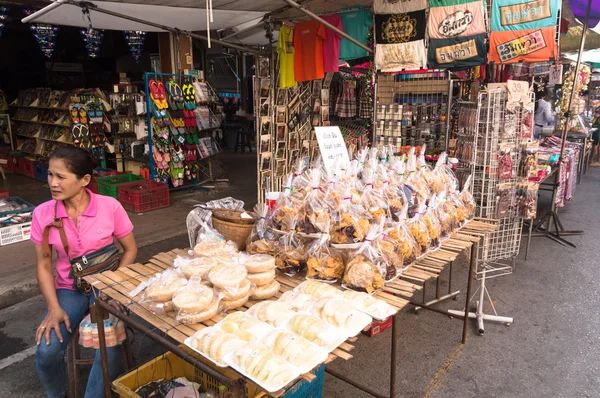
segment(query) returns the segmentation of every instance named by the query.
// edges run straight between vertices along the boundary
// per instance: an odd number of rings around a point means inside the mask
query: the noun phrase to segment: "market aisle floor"
[[[577,190],[575,199],[561,212],[563,222],[567,228],[583,228],[587,235],[572,238],[579,249],[564,248],[546,239],[539,238],[533,242],[529,260],[525,263],[520,255],[514,275],[490,280],[488,286],[500,315],[515,316],[515,322],[510,328],[500,324],[487,323],[485,336],[478,336],[475,324],[470,323],[468,344],[460,345],[461,322],[436,313],[423,311],[416,315],[409,309],[399,316],[399,357],[397,383],[401,397],[453,398],[482,397],[600,397],[600,343],[597,332],[600,328],[600,295],[598,291],[600,258],[596,256],[596,238],[600,233],[600,216],[597,211],[597,199],[600,195],[600,170],[592,169]],[[18,305],[0,311],[0,390],[5,397],[39,397],[43,392],[35,374],[35,366],[31,348],[34,334],[44,307],[42,298],[38,296]],[[331,364],[333,368],[370,386],[383,394],[387,392],[389,368],[390,331],[373,338],[360,337],[352,354],[356,357],[349,361],[337,360]],[[326,375],[324,397],[367,397],[345,383]],[[134,352],[141,361],[158,355],[159,349],[146,338],[137,334]],[[140,258],[184,244],[187,240],[175,238],[142,250]],[[465,290],[466,266],[464,262],[455,268],[454,287]],[[459,301],[448,301],[447,307],[460,308],[465,297],[461,295]]]

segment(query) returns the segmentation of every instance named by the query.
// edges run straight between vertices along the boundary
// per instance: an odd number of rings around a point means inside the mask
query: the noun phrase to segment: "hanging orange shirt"
[[[324,78],[322,43],[326,38],[326,34],[325,27],[319,22],[315,20],[296,24],[294,29],[293,42],[295,51],[294,66],[295,80],[299,82],[320,79]]]

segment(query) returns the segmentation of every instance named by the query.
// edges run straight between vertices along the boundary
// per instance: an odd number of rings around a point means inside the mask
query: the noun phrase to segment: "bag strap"
[[[59,230],[60,238],[66,253],[69,259],[70,259],[68,242],[65,234],[64,229],[63,223],[61,218],[57,218],[57,209],[58,201],[56,201],[54,209],[54,221],[48,224],[44,229],[42,242],[43,254],[44,257],[51,257],[51,249],[49,243],[49,239],[50,229],[54,227]]]

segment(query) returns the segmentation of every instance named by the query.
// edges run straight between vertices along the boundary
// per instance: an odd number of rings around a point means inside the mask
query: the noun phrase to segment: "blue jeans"
[[[63,343],[59,342],[54,330],[51,330],[50,345],[46,345],[45,337],[42,337],[36,353],[36,366],[37,372],[49,398],[61,397],[65,396],[65,371],[64,356],[71,334],[67,330],[65,324],[61,322],[60,329],[63,339]],[[63,289],[56,289],[59,304],[69,317],[72,331],[76,330],[94,301],[94,295],[81,293],[73,290]],[[85,398],[104,398],[104,392],[100,351],[96,350],[95,359],[89,377],[85,393]],[[122,364],[121,345],[107,348],[110,378],[113,381],[122,371]]]

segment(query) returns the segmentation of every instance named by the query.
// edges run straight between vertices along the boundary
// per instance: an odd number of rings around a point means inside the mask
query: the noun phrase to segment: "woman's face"
[[[89,184],[91,177],[87,175],[80,179],[72,172],[68,168],[64,161],[61,159],[51,159],[49,163],[48,176],[48,183],[51,190],[52,198],[55,200],[67,200],[72,198],[82,190]]]

